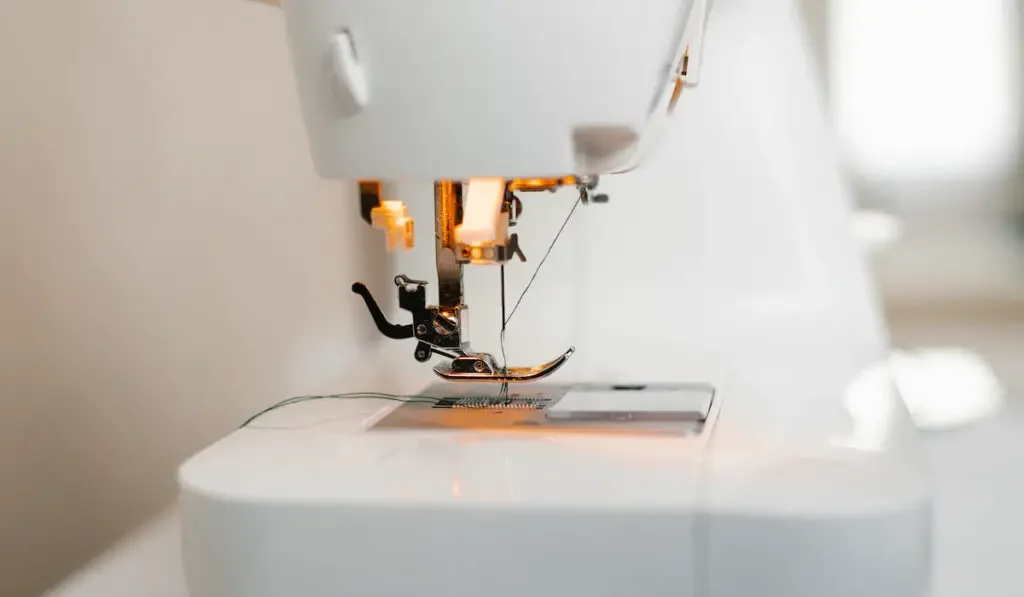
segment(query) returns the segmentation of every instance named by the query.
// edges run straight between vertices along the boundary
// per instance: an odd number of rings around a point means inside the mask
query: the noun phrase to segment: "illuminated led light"
[[[466,190],[463,206],[463,217],[462,222],[455,230],[456,241],[463,244],[492,243],[498,240],[501,210],[505,194],[505,180],[501,178],[472,178],[466,185]]]
[[[371,210],[371,223],[374,228],[384,231],[386,235],[386,242],[388,251],[395,251],[400,248],[407,251],[414,249],[414,219],[408,216],[407,209],[402,201],[387,200],[382,202]]]
[[[577,181],[575,177],[570,176],[559,178],[538,178],[516,179],[509,181],[508,186],[511,191],[536,191],[553,190],[562,186],[575,185]]]

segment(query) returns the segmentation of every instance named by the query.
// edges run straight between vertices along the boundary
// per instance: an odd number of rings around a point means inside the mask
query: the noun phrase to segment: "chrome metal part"
[[[438,295],[439,307],[460,307],[463,298],[462,265],[456,260],[456,248],[455,229],[459,220],[462,184],[450,181],[437,181],[434,186],[435,210],[436,265],[439,287]]]
[[[494,252],[485,256],[462,255],[454,233],[461,220],[463,184],[455,181],[437,181],[434,185],[435,211],[435,251],[438,286],[438,306],[426,305],[426,282],[399,275],[393,279],[399,293],[399,307],[412,315],[412,324],[398,325],[389,322],[366,287],[360,283],[353,284],[353,291],[362,296],[378,329],[386,336],[393,339],[414,338],[417,342],[413,355],[418,362],[428,362],[434,354],[451,360],[433,367],[436,374],[449,381],[508,383],[533,381],[545,378],[561,368],[574,352],[574,347],[549,362],[534,367],[513,367],[499,366],[494,356],[488,353],[473,352],[469,343],[469,325],[468,308],[463,302],[462,268],[465,263],[478,264],[482,262],[503,264],[514,257],[525,260],[515,235],[509,235],[506,244],[480,248]],[[598,200],[590,195],[597,182],[597,177],[580,178],[570,177],[565,179],[530,179],[520,182],[524,190],[552,190],[556,186],[574,184],[587,200]],[[506,203],[503,207],[503,216],[515,221],[522,212],[522,204],[512,193],[511,182],[506,190]]]
[[[626,436],[696,436],[711,428],[716,420],[720,406],[715,398],[716,388],[707,384],[640,384],[633,386],[616,386],[604,384],[583,384],[563,385],[544,382],[510,385],[487,383],[454,383],[439,382],[423,390],[419,396],[432,399],[404,403],[375,423],[369,430],[388,431],[398,429],[443,429],[482,428],[530,431],[545,430],[563,433],[595,431]]]
[[[493,357],[487,353],[470,354],[454,359],[451,363],[441,364],[434,367],[435,374],[449,381],[472,382],[517,383],[535,381],[548,377],[564,365],[575,351],[575,347],[570,347],[564,354],[542,365],[530,367],[510,367],[503,369],[497,366]]]
[[[576,184],[579,194],[579,199],[582,204],[587,205],[592,203],[597,204],[603,204],[609,202],[609,196],[606,194],[595,194],[594,192],[600,179],[596,175],[591,177],[583,177],[579,178]]]

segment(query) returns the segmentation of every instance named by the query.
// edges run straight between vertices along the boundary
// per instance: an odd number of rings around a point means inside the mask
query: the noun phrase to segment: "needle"
[[[507,358],[505,350],[505,333],[507,321],[506,314],[505,268],[504,263],[500,267],[500,281],[501,303],[501,318],[502,322],[501,329],[500,340],[503,362],[503,373],[507,373]]]

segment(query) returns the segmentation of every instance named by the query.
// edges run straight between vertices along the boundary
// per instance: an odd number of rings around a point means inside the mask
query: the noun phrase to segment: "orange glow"
[[[452,490],[452,496],[456,498],[461,498],[462,494],[462,490],[460,485],[457,480],[453,480],[452,485],[451,492]]]
[[[381,182],[374,180],[361,180],[359,183],[360,192],[364,194],[374,194],[379,197],[381,194]]]
[[[668,108],[668,113],[672,114],[681,95],[686,83],[686,79],[689,61],[689,46],[687,46],[680,60],[677,74]]]
[[[671,114],[673,112],[678,101],[681,96],[684,85],[683,79],[677,78],[673,89],[672,94],[668,108],[668,112]]]
[[[573,176],[558,178],[538,178],[516,179],[510,180],[508,184],[510,190],[515,191],[543,191],[556,189],[561,186],[572,185],[576,185],[576,178]]]
[[[414,219],[408,216],[407,209],[402,201],[380,201],[379,205],[371,210],[371,223],[374,228],[385,232],[388,252],[393,252],[400,249],[407,251],[414,249]]]

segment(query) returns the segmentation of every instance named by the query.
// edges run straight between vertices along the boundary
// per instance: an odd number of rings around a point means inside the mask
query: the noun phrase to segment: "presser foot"
[[[462,330],[466,308],[462,305],[452,308],[428,307],[426,303],[425,282],[410,279],[400,274],[394,279],[399,292],[399,307],[413,315],[413,324],[396,325],[389,321],[365,285],[358,283],[353,284],[352,291],[362,297],[378,330],[386,337],[397,340],[418,339],[413,357],[420,362],[426,362],[436,355],[451,360],[434,367],[434,372],[445,380],[459,382],[483,382],[504,383],[527,382],[545,378],[561,368],[574,352],[575,348],[570,348],[557,358],[538,366],[528,367],[499,367],[492,354],[471,352],[468,343],[463,341]]]
[[[542,365],[530,367],[514,367],[502,368],[497,365],[493,356],[489,354],[472,354],[459,356],[449,362],[436,365],[433,369],[436,374],[447,381],[464,382],[518,383],[540,380],[552,374],[564,365],[575,351],[574,347],[570,347],[564,354]]]

